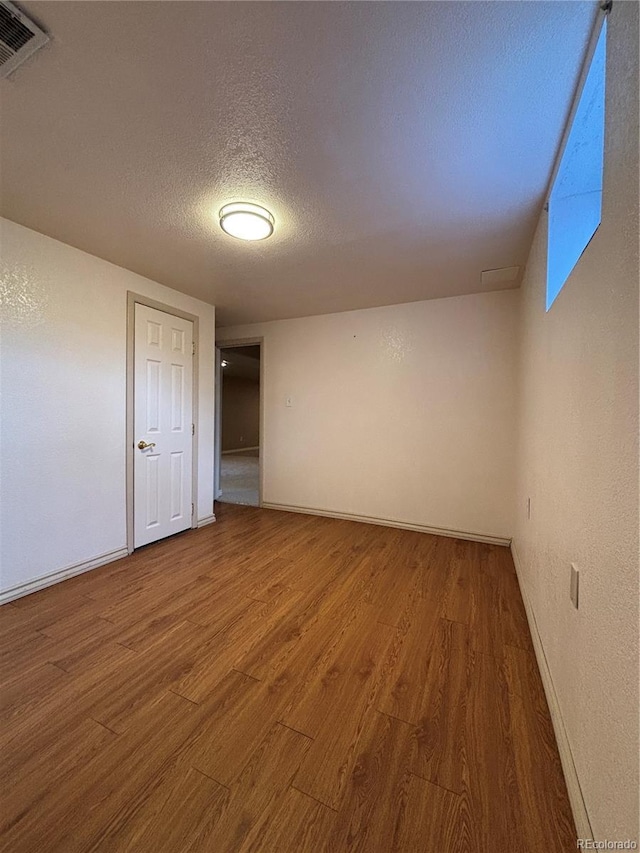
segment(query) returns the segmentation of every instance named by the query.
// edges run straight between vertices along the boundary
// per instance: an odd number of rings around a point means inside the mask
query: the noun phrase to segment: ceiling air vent
[[[6,0],[0,0],[0,77],[7,77],[32,54],[50,40],[49,36],[30,20],[16,7]]]

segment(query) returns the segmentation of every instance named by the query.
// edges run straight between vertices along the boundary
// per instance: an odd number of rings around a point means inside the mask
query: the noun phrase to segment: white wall
[[[263,440],[264,503],[318,509],[500,537],[511,537],[512,525],[515,407],[515,359],[518,292],[510,291],[437,300],[217,330],[219,341],[264,336],[264,431]],[[292,407],[285,406],[287,396],[292,397]]]
[[[1,579],[3,591],[126,546],[125,477],[125,434],[127,293],[129,289],[200,317],[199,383],[199,451],[198,518],[210,516],[213,510],[213,385],[214,307],[11,222],[0,220],[2,262],[0,280],[3,300],[1,462],[2,485],[1,534]]]
[[[638,838],[638,180],[638,5],[615,2],[609,20],[607,74],[604,194],[602,224],[551,309],[545,314],[546,214],[542,216],[533,245],[523,286],[517,505],[514,541],[523,586],[531,601],[555,687],[594,834],[597,840]],[[569,599],[570,564],[574,561],[580,571],[580,609],[576,612]],[[532,497],[531,520],[526,520],[526,497]]]

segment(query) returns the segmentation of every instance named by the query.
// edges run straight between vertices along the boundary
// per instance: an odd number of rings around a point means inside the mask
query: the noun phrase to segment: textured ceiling
[[[22,8],[52,34],[52,42],[1,84],[1,211],[6,217],[216,305],[222,325],[306,315],[481,291],[481,270],[524,264],[596,10],[593,1],[473,2],[25,2]],[[234,199],[264,203],[276,215],[276,235],[263,243],[247,244],[222,234],[214,215],[221,205]]]

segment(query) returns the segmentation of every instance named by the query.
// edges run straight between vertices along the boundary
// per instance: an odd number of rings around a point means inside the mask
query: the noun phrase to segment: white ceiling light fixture
[[[273,215],[265,208],[253,203],[238,202],[228,204],[222,207],[219,213],[220,225],[224,232],[231,236],[248,241],[258,241],[268,238],[273,233],[275,222]]]

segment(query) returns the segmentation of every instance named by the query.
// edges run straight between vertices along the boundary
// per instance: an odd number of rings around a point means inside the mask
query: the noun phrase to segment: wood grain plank
[[[384,660],[392,640],[395,628],[375,623],[367,626],[357,637],[352,648],[337,659],[310,691],[313,698],[310,703],[305,703],[305,724],[314,726],[312,714],[316,713],[319,718],[314,741],[296,777],[295,787],[330,807],[337,808],[343,795],[347,777],[355,761],[364,717],[374,706],[380,687],[380,681]]]
[[[3,845],[14,853],[34,853],[45,841],[48,853],[161,849],[167,853],[275,851],[323,851],[515,853],[573,849],[575,832],[555,742],[509,549],[352,522],[245,507],[220,506],[217,524],[156,543],[123,559],[0,608],[0,651],[3,656],[5,718],[0,733],[0,776],[4,798],[0,821]]]
[[[229,609],[224,609],[229,620],[223,629],[215,619],[206,641],[198,648],[198,659],[190,671],[171,689],[194,702],[204,701],[211,696],[217,685],[232,669],[236,659],[254,645],[265,632],[267,624],[277,623],[289,615],[296,599],[288,595],[275,597],[264,603],[247,598],[240,600],[234,616],[231,618]],[[299,596],[299,592],[292,595]]]
[[[528,849],[536,853],[545,849],[546,839],[555,837],[558,851],[575,850],[575,831],[572,815],[566,798],[559,755],[542,683],[534,658],[526,650],[507,646],[505,667],[508,690],[512,740],[518,746],[514,750],[515,767],[523,813],[528,817],[524,831]],[[542,765],[555,770],[541,777],[539,769]]]
[[[94,701],[87,701],[89,715],[118,733],[126,731],[130,719],[135,712],[154,703],[156,698],[181,681],[195,664],[199,647],[203,641],[203,628],[192,623],[185,622],[176,626],[157,643],[150,648],[111,672],[89,695]]]
[[[447,851],[447,853],[480,853],[479,848],[475,847],[469,836],[469,826],[462,816],[462,801],[452,793],[415,776],[409,776],[402,819],[400,823],[395,847],[389,848],[396,853],[403,853],[407,851]],[[495,853],[502,849],[511,851],[511,848],[494,848]]]
[[[125,666],[135,658],[136,652],[113,641],[106,641],[100,637],[96,638],[89,634],[81,638],[75,638],[73,642],[65,641],[54,643],[47,651],[47,661],[67,672],[76,675],[88,674],[93,670],[98,677],[103,677],[106,673]]]
[[[137,853],[141,851],[183,851],[210,850],[208,839],[228,805],[229,790],[190,767],[178,765],[164,778],[159,786],[154,789],[137,814],[129,820],[117,836],[117,853]],[[85,846],[85,852],[105,850],[102,838],[97,838],[89,846]],[[76,837],[75,844],[81,840]]]
[[[4,684],[0,693],[0,721],[4,724],[9,723],[12,719],[27,713],[30,707],[39,704],[41,697],[44,692],[56,690],[61,682],[69,680],[69,675],[59,668],[48,663],[31,669],[22,677],[16,677],[11,681]]]
[[[350,621],[322,623],[325,644],[323,652],[309,669],[298,690],[294,692],[281,718],[284,724],[313,738],[318,737],[323,730],[333,727],[336,713],[349,701],[349,692],[364,695],[361,686],[369,682],[384,662],[386,651],[394,633],[390,626],[379,626],[362,612],[356,612]]]
[[[135,815],[174,766],[173,755],[197,726],[197,707],[177,696],[165,693],[152,707],[144,709],[130,732],[107,741],[108,747],[95,752],[88,760],[75,763],[71,772],[59,779],[55,785],[41,795],[34,806],[22,812],[2,837],[7,849],[28,850],[34,839],[45,837],[51,848],[77,845],[79,841],[87,851],[100,839],[105,849],[117,848],[117,838],[121,830]]]
[[[470,675],[470,687],[465,726],[465,791],[470,803],[470,811],[474,818],[472,827],[474,849],[484,852],[507,849],[516,853],[527,853],[526,840],[523,833],[513,833],[513,825],[521,826],[525,820],[518,789],[509,701],[502,661],[490,655],[474,654]]]
[[[413,741],[411,769],[414,774],[442,787],[459,794],[464,791],[465,731],[466,709],[470,688],[470,662],[466,627],[460,623],[441,620],[432,649],[428,670],[425,680],[421,709]]]
[[[471,578],[473,570],[472,563],[464,553],[460,553],[452,558],[448,571],[442,612],[442,616],[449,620],[469,624],[471,612]]]
[[[404,803],[410,778],[409,770],[412,726],[375,711],[369,711],[366,715],[355,759],[345,780],[343,801],[336,817],[334,829],[326,846],[326,850],[385,851],[399,850],[398,837],[403,819]]]
[[[274,851],[296,851],[296,853],[319,853],[328,849],[326,840],[331,836],[336,817],[336,813],[294,788],[289,788],[283,796],[279,805],[272,809],[265,809],[256,821],[238,849],[238,853],[274,853]]]
[[[289,695],[291,683],[287,675],[271,682],[261,682],[242,673],[232,671],[202,707],[208,718],[189,749],[189,760],[194,767],[224,785],[229,786],[236,781],[261,743],[275,724]]]
[[[272,824],[274,815],[278,813],[293,778],[310,745],[309,739],[277,723],[268,731],[255,750],[251,759],[231,790],[227,808],[206,839],[208,850],[224,853],[235,853],[239,850],[257,845],[261,832]]]
[[[25,676],[31,668],[41,666],[49,661],[50,651],[54,645],[52,639],[30,628],[24,632],[20,632],[4,639],[0,653],[0,682],[5,683],[16,677]]]
[[[89,718],[84,718],[73,729],[48,742],[45,749],[22,763],[19,772],[10,774],[3,772],[0,788],[0,837],[5,838],[11,835],[17,845],[24,844],[24,850],[29,847],[39,824],[43,831],[47,828],[48,814],[47,803],[57,789],[62,789],[65,798],[75,784],[74,776],[78,768],[90,762],[93,757],[110,748],[117,737],[114,733]]]

